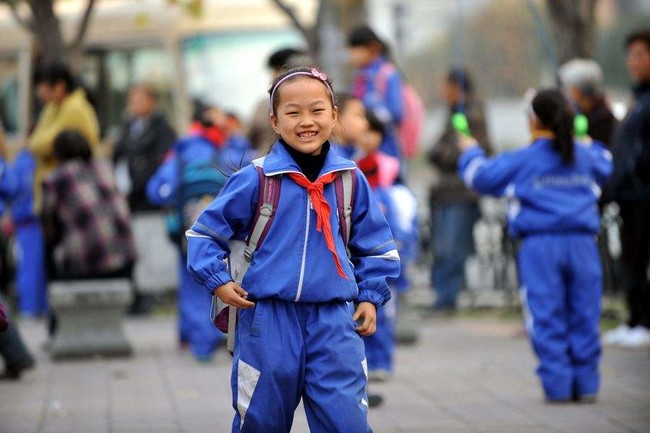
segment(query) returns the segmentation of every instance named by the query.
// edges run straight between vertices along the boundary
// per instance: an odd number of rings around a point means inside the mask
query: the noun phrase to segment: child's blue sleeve
[[[348,246],[350,251],[350,260],[354,266],[354,271],[359,291],[356,302],[370,302],[379,307],[385,304],[391,298],[389,284],[400,275],[400,261],[395,242],[387,222],[364,175],[357,168],[356,175],[357,179],[351,224],[350,237]]]
[[[218,196],[202,213],[186,234],[187,240],[187,269],[196,281],[212,294],[216,288],[232,280],[231,276],[224,261],[230,254],[229,240],[234,239],[243,240],[246,236],[257,205],[259,185],[258,175],[255,167],[250,165],[233,174]]]
[[[608,149],[600,141],[594,141],[588,148],[592,163],[592,173],[597,184],[602,188],[612,173],[613,167],[613,160],[612,155]]]
[[[517,153],[513,152],[507,152],[493,158],[488,158],[484,150],[477,145],[466,150],[460,157],[458,162],[459,174],[467,186],[481,194],[485,194],[497,196],[503,195],[505,189],[515,176],[517,169],[516,159]]]
[[[175,202],[179,184],[179,175],[176,155],[174,154],[167,159],[157,170],[149,180],[146,189],[147,199],[153,204],[159,206],[166,206],[171,205]]]

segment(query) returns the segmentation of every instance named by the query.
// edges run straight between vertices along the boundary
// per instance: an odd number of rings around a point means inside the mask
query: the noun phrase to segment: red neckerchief
[[[289,177],[297,184],[307,190],[317,217],[317,231],[324,233],[326,244],[328,249],[333,256],[337,269],[338,274],[347,280],[348,278],[343,269],[338,255],[336,251],[330,221],[331,209],[323,194],[324,185],[331,183],[338,175],[338,173],[332,173],[319,177],[315,182],[311,182],[301,173],[288,173]]]

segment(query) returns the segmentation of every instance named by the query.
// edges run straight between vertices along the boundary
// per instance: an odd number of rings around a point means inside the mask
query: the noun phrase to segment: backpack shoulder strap
[[[354,191],[356,180],[356,170],[346,170],[341,172],[334,181],[340,230],[342,237],[347,248],[349,240],[351,228],[352,202],[353,204]]]
[[[263,170],[263,163],[264,157],[252,161],[258,173],[259,185],[259,189],[258,204],[256,212],[251,224],[251,227],[244,251],[244,256],[248,265],[251,262],[253,253],[259,248],[268,233],[276,213],[279,201],[281,184],[281,175],[271,176],[266,176]],[[243,278],[244,271],[240,277]]]
[[[264,156],[252,161],[258,174],[259,188],[258,203],[256,212],[251,224],[251,228],[243,251],[244,259],[241,269],[236,279],[236,284],[241,286],[242,281],[251,263],[253,253],[259,248],[267,234],[272,224],[279,202],[281,182],[281,175],[271,176],[266,176],[263,170]],[[227,341],[226,344],[228,350],[232,355],[234,352],[234,345],[236,326],[237,308],[229,305],[228,310]]]

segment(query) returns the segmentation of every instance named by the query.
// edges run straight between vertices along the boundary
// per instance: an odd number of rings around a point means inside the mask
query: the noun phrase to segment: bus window
[[[144,47],[124,49],[98,49],[90,50],[85,59],[82,76],[84,84],[90,88],[95,98],[102,130],[110,136],[121,124],[125,117],[128,91],[131,86],[136,83],[146,83],[152,86],[157,93],[159,98],[158,109],[166,115],[169,120],[173,122],[172,85],[173,81],[173,70],[170,55],[161,47]]]
[[[249,118],[256,104],[266,93],[271,77],[266,65],[268,56],[275,50],[288,46],[303,47],[305,43],[296,30],[233,32],[197,35],[182,40],[182,55],[189,96]]]
[[[18,62],[18,58],[4,57],[0,57],[0,123],[3,127],[6,133],[13,134],[19,132],[19,99]]]

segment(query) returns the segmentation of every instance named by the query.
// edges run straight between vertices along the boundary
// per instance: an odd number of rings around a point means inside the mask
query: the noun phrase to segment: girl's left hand
[[[357,322],[363,317],[363,322],[359,324],[356,328],[356,332],[362,336],[369,336],[373,335],[376,331],[376,309],[375,305],[369,302],[363,302],[359,303],[353,316],[353,320]]]

